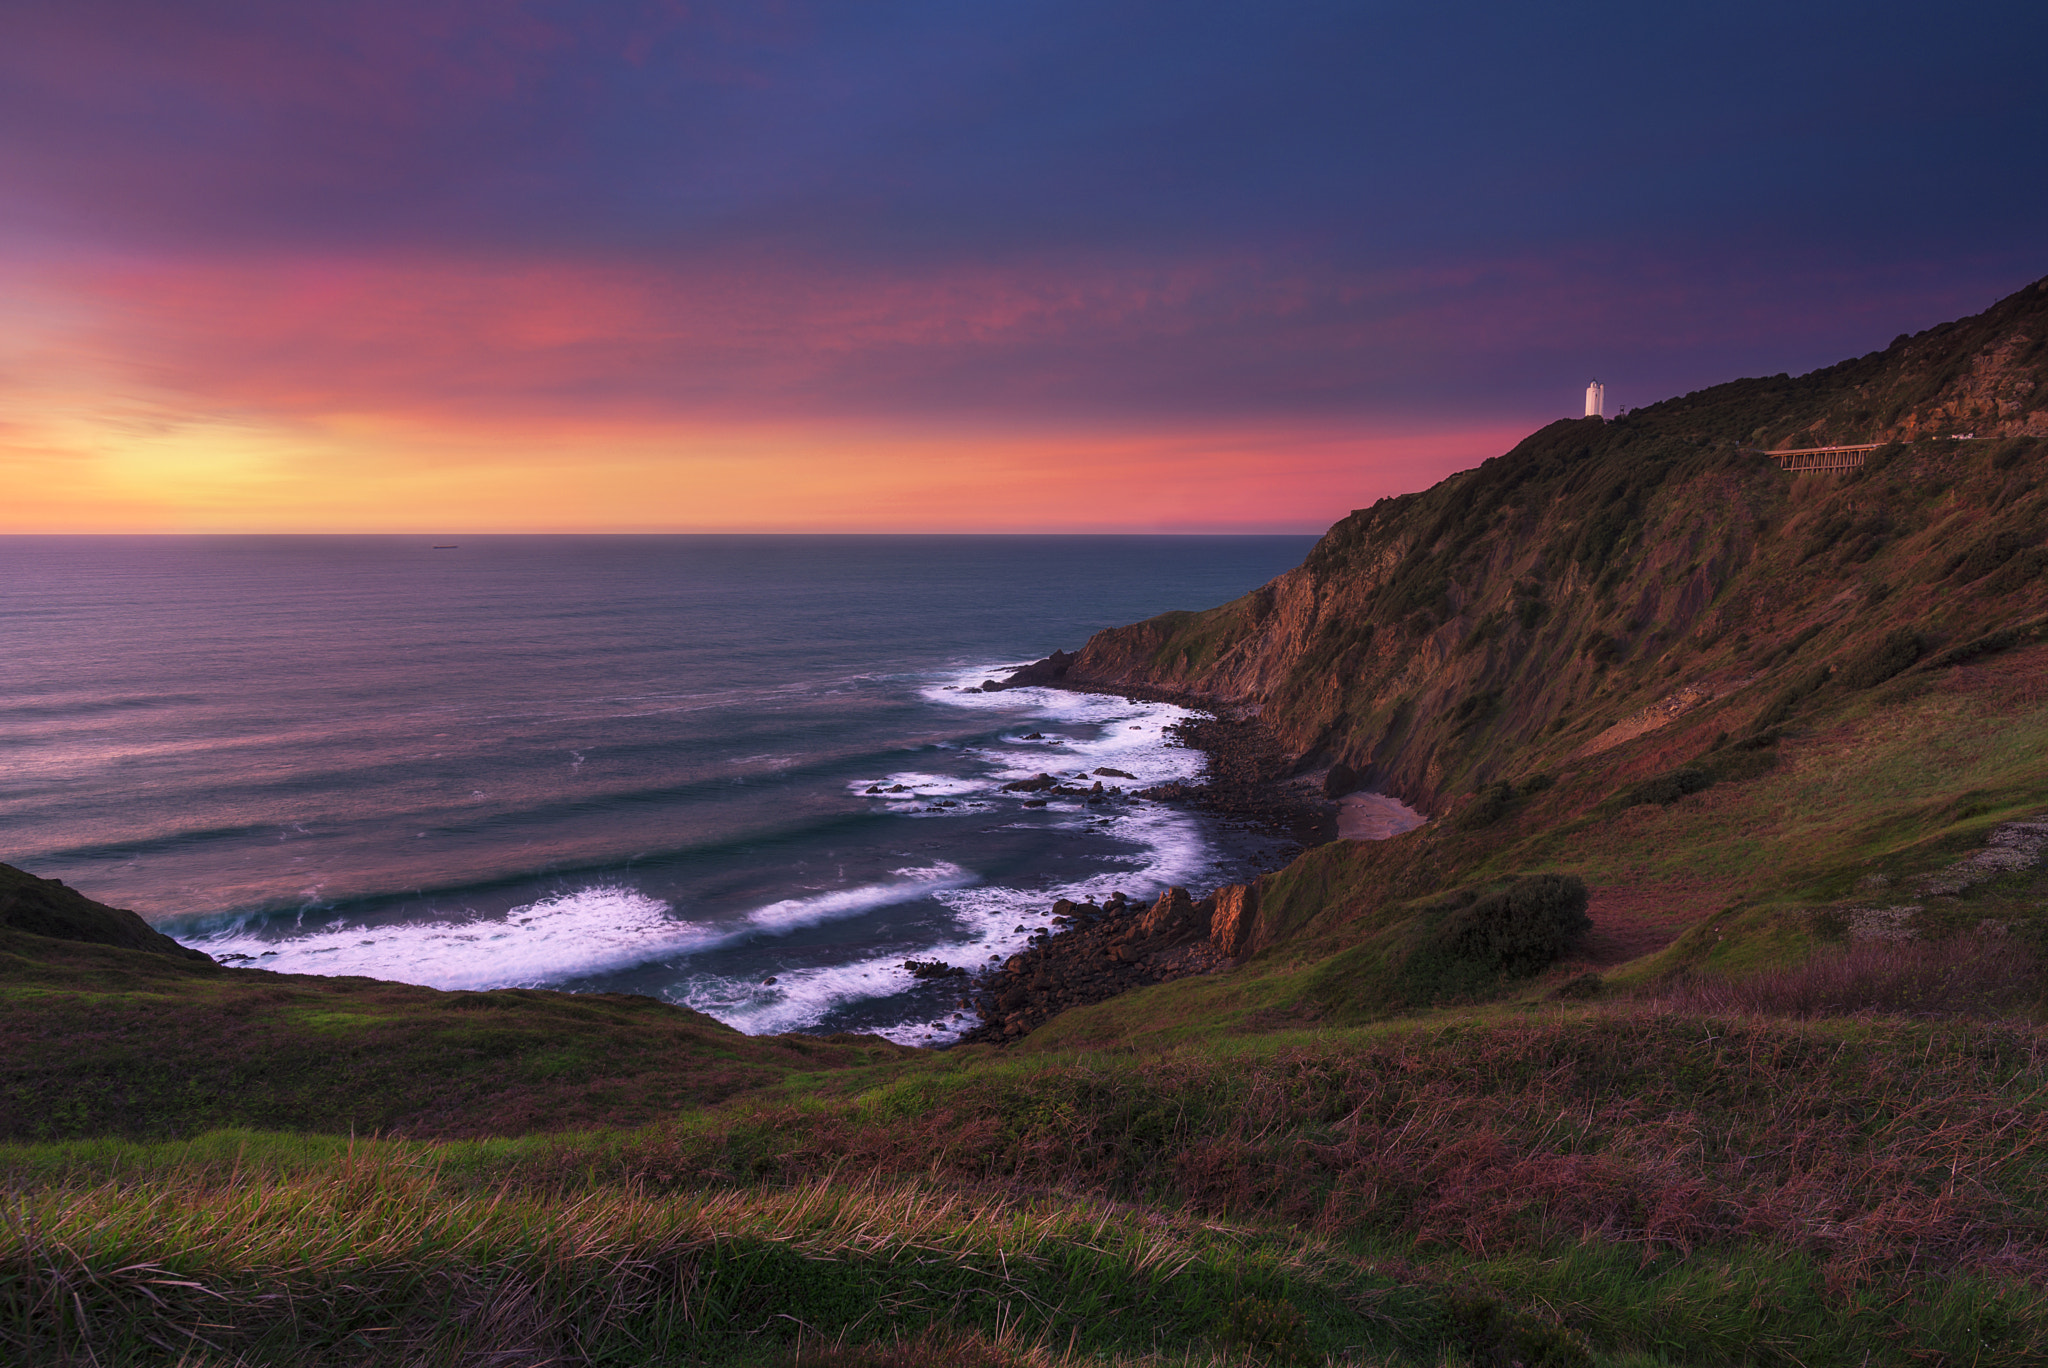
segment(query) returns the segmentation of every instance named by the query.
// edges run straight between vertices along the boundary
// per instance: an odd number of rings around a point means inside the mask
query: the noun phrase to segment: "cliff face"
[[[1384,500],[1337,523],[1299,567],[1240,600],[1205,612],[1169,614],[1092,637],[1067,671],[1075,682],[1171,690],[1228,705],[1253,706],[1306,767],[1343,760],[1370,782],[1434,811],[1480,784],[1528,776],[1500,772],[1508,754],[1523,768],[1569,764],[1736,689],[1770,693],[1770,680],[1852,659],[1904,622],[1916,625],[1915,653],[2042,611],[2048,500],[2042,485],[2048,430],[2048,279],[1977,316],[1898,340],[1887,350],[1801,377],[1735,381],[1606,421],[1565,420],[1541,429],[1508,453],[1416,495]],[[1891,440],[1854,473],[1787,475],[1760,448]]]

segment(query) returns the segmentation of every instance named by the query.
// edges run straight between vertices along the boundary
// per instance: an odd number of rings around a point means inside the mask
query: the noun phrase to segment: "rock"
[[[1048,774],[1042,772],[1030,778],[1007,783],[1001,786],[1001,792],[1039,792],[1058,787],[1058,780]]]
[[[1341,797],[1355,790],[1358,786],[1359,776],[1349,765],[1339,761],[1332,767],[1323,780],[1322,791],[1324,797],[1333,799]]]
[[[1025,735],[1019,739],[1026,740],[1040,740],[1044,739],[1042,733],[1034,731]]]
[[[1111,767],[1099,767],[1093,771],[1094,775],[1113,778],[1130,779],[1135,779],[1136,775]]]
[[[763,986],[774,986],[778,981],[777,977],[771,976],[761,981]]]
[[[1063,678],[1074,661],[1078,658],[1076,654],[1056,650],[1051,656],[1017,670],[1003,682],[987,681],[981,686],[983,691],[992,692],[1004,689],[1047,685]]]
[[[1257,885],[1229,885],[1217,890],[1209,932],[1211,943],[1220,954],[1232,959],[1240,958],[1248,952],[1257,912]]]

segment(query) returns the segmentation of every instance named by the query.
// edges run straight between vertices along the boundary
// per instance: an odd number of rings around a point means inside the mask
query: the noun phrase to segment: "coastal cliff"
[[[1383,500],[1336,523],[1299,567],[1232,603],[1099,632],[1063,667],[1072,685],[1155,690],[1257,713],[1305,772],[1337,765],[1432,812],[1649,732],[1703,703],[1744,690],[1765,701],[1797,672],[1860,661],[1906,622],[1915,636],[1890,648],[1903,664],[2042,610],[2048,497],[2038,485],[2048,421],[2048,279],[1975,316],[1899,339],[1885,350],[1801,376],[1739,380],[1625,414],[1551,423],[1508,452],[1417,494]],[[1789,474],[1766,450],[1880,442],[1857,471]]]

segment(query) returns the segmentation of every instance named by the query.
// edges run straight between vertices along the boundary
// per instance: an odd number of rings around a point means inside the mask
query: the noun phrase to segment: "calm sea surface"
[[[0,538],[0,860],[61,879],[222,958],[293,972],[361,974],[445,987],[540,986],[653,993],[749,1030],[878,1030],[905,1042],[950,1039],[958,985],[918,984],[897,967],[906,956],[979,964],[1017,949],[1055,897],[1225,882],[1272,856],[1260,840],[1156,804],[1027,806],[999,785],[1031,774],[1123,769],[1126,788],[1199,773],[1203,758],[1164,739],[1177,708],[1038,690],[974,692],[981,679],[1125,621],[1228,601],[1300,561],[1314,539],[1302,537],[463,537],[452,551],[415,537]]]

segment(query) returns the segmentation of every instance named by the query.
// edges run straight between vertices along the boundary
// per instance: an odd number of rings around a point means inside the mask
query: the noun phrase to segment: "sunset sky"
[[[1054,2],[695,3],[507,0],[7,0],[0,21],[0,531],[1304,531],[1498,453],[1543,421],[1577,414],[1588,378],[1606,382],[1610,412],[1745,374],[1810,370],[1988,304],[2048,271],[2048,5],[1737,2],[1710,5]]]

